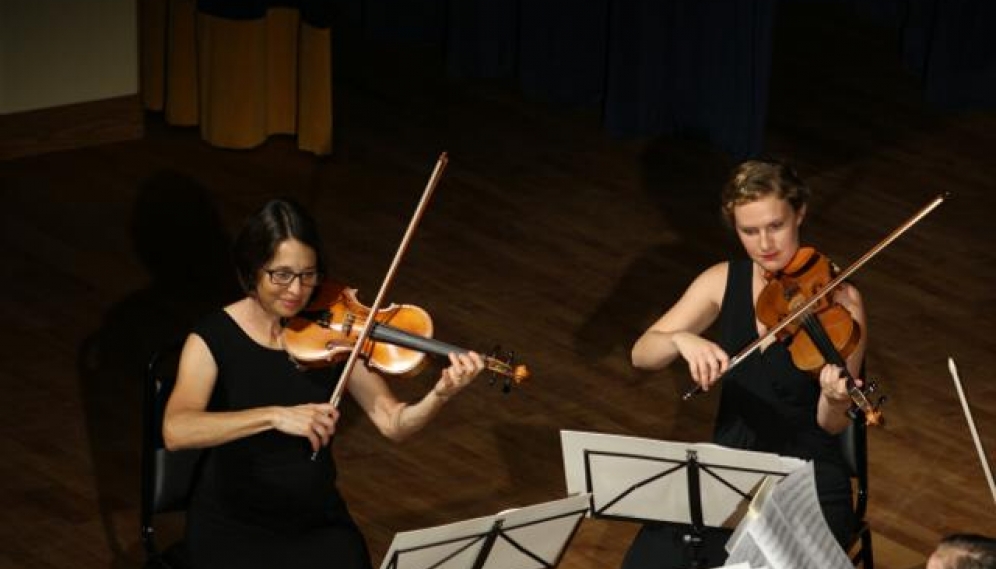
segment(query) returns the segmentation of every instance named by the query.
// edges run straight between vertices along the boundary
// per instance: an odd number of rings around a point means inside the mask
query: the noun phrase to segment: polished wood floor
[[[148,351],[187,329],[196,316],[234,296],[224,257],[238,222],[270,195],[294,195],[320,219],[336,275],[372,299],[438,154],[449,151],[451,164],[399,270],[390,299],[424,306],[434,318],[439,339],[484,350],[497,343],[513,350],[535,375],[529,384],[506,395],[481,380],[455,399],[428,429],[404,445],[388,444],[348,402],[336,450],[342,488],[379,564],[394,533],[565,497],[558,431],[576,429],[682,441],[708,440],[716,395],[679,401],[690,380],[681,365],[656,374],[636,373],[627,363],[630,344],[681,292],[698,271],[737,249],[717,214],[718,188],[733,161],[699,141],[676,138],[616,140],[603,133],[594,110],[567,110],[524,99],[511,84],[464,82],[445,79],[438,64],[414,51],[368,47],[362,60],[338,57],[335,156],[321,161],[296,151],[291,140],[277,137],[255,151],[233,152],[207,147],[192,130],[168,127],[150,115],[144,140],[0,162],[2,287],[0,298],[3,410],[0,416],[0,567],[138,567],[142,558],[138,532],[139,387]],[[804,236],[845,266],[942,191],[954,197],[863,268],[856,278],[870,312],[868,367],[888,395],[886,427],[870,432],[872,492],[869,516],[882,569],[918,567],[941,535],[957,531],[996,533],[996,509],[947,369],[947,357],[956,359],[984,446],[996,450],[996,310],[996,257],[991,212],[996,206],[996,113],[944,113],[924,105],[916,80],[901,69],[894,34],[851,17],[797,14],[796,26],[778,31],[767,149],[793,158],[817,192]],[[587,519],[564,559],[565,568],[617,567],[636,527],[629,523]],[[395,385],[399,395],[415,399],[429,386],[435,370]],[[179,519],[164,520],[165,534],[177,531]]]

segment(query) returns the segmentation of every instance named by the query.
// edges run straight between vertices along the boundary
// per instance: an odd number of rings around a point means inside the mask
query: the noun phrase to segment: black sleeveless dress
[[[363,539],[335,485],[336,471],[330,448],[323,449],[314,461],[308,440],[271,430],[214,447],[207,452],[187,516],[186,543],[194,567],[207,569],[242,568],[327,568],[370,569],[369,555]],[[220,370],[208,410],[227,411],[274,405],[287,406],[310,402],[328,402],[339,374],[334,370],[299,371],[284,351],[268,349],[252,340],[225,311],[219,311],[202,320],[193,331],[206,342]]]
[[[721,397],[712,442],[734,448],[774,453],[814,461],[817,492],[824,516],[837,541],[843,545],[850,539],[854,525],[853,503],[850,477],[838,436],[827,433],[816,423],[816,412],[820,391],[819,381],[796,368],[786,347],[778,342],[751,355],[723,377]],[[758,338],[752,292],[753,267],[750,258],[730,261],[726,287],[719,317],[720,345],[729,354],[735,354]],[[623,569],[666,568],[688,568],[692,561],[691,551],[682,543],[684,528],[670,524],[649,524],[641,528],[623,562]],[[724,546],[731,532],[720,529],[706,531],[706,542],[699,559],[704,567],[720,566],[726,558]]]

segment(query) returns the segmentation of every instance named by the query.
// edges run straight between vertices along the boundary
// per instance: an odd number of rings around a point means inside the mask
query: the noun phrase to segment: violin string
[[[864,394],[856,385],[844,359],[833,344],[825,329],[819,321],[811,312],[807,312],[803,319],[803,325],[826,360],[834,360],[830,362],[841,367],[843,373],[847,380],[848,391],[855,404],[865,412],[873,407]]]
[[[833,360],[829,362],[842,367],[846,370],[846,365],[842,357],[833,345],[832,341],[827,334],[824,328],[816,316],[812,312],[807,312],[803,319],[803,324],[807,332],[816,345],[825,360]]]

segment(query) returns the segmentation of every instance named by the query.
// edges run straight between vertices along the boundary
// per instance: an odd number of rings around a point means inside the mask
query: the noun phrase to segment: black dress
[[[364,541],[335,485],[336,472],[330,448],[323,449],[313,462],[309,440],[271,430],[217,446],[207,452],[187,516],[186,542],[194,567],[215,569],[234,568],[327,568],[370,569],[370,560]],[[310,402],[328,402],[339,374],[334,370],[299,371],[283,351],[266,348],[252,340],[225,311],[220,311],[204,319],[193,331],[206,342],[220,370],[208,409],[212,411],[231,411],[271,405],[287,406]]]
[[[816,423],[816,410],[820,393],[820,384],[814,377],[795,368],[786,346],[776,343],[751,355],[723,377],[721,398],[713,438],[714,443],[734,448],[774,453],[814,461],[817,492],[824,516],[838,542],[845,545],[853,532],[854,519],[850,477],[838,436],[827,433]],[[721,338],[719,343],[728,354],[735,354],[758,338],[752,292],[753,268],[750,258],[730,262],[719,320]],[[671,524],[646,524],[639,532],[623,562],[623,569],[666,568],[684,568],[692,565],[691,551],[681,542],[685,529]],[[723,546],[731,533],[725,530],[709,530],[701,559],[705,568],[721,565],[727,556]]]

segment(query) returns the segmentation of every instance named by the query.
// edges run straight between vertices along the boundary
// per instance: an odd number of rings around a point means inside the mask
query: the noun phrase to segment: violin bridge
[[[345,337],[349,337],[352,331],[352,328],[355,322],[356,318],[353,313],[347,313],[344,318],[342,326],[342,332]]]

